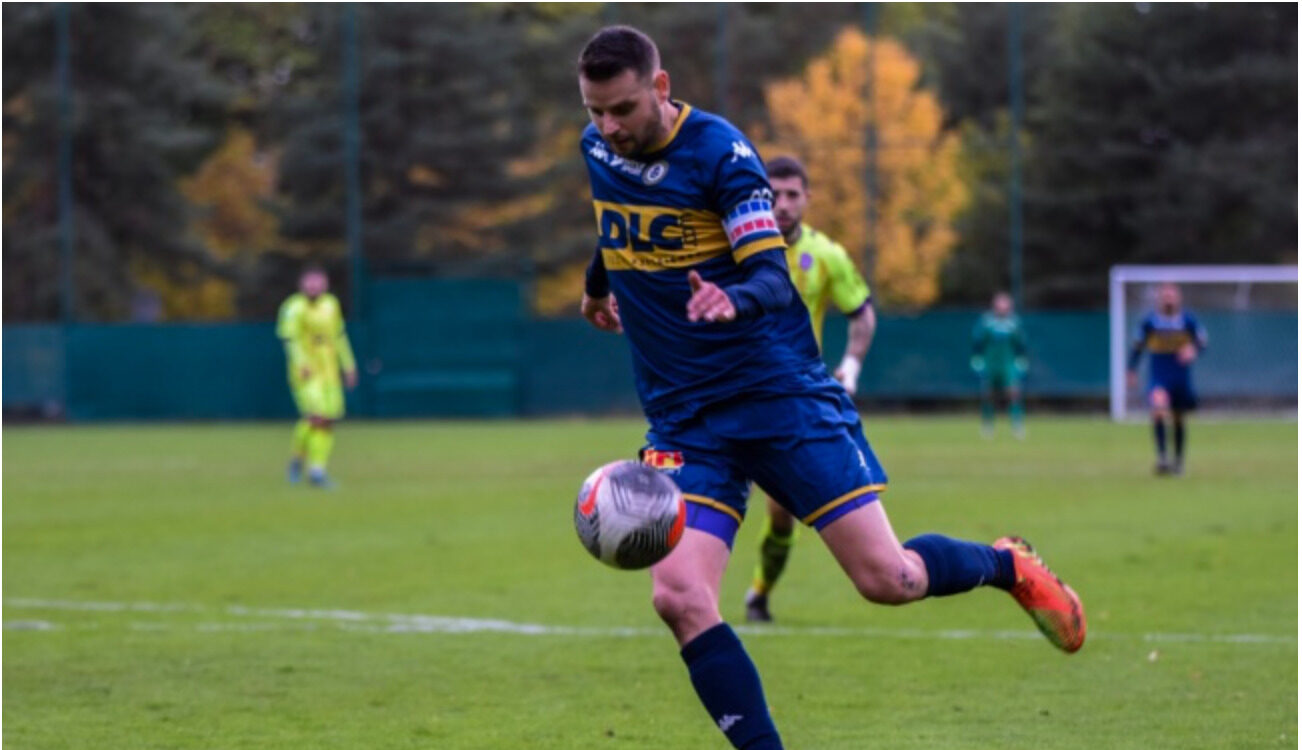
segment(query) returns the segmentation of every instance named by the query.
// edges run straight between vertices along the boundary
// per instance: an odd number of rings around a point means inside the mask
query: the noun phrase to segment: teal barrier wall
[[[528,317],[520,286],[502,281],[378,280],[368,290],[368,316],[348,326],[362,371],[361,386],[347,397],[351,415],[386,417],[593,414],[637,411],[630,356],[624,338],[600,332],[578,319],[545,320]],[[295,412],[285,384],[284,355],[271,323],[204,325],[11,325],[3,329],[3,404],[6,412],[89,420],[151,418],[205,419],[288,418]],[[862,400],[942,400],[974,397],[976,382],[968,368],[970,332],[978,310],[944,310],[913,316],[883,315],[861,379]],[[1294,314],[1263,312],[1254,315],[1202,313],[1213,345],[1195,371],[1196,386],[1205,397],[1267,398],[1297,402],[1297,318]],[[1032,397],[1105,399],[1108,391],[1107,316],[1105,312],[1043,313],[1024,316],[1032,355],[1027,391]],[[830,365],[840,356],[846,337],[845,319],[833,315],[824,339]]]

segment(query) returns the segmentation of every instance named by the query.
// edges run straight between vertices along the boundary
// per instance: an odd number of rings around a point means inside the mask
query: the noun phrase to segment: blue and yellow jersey
[[[1207,333],[1191,313],[1182,311],[1175,315],[1163,315],[1153,310],[1141,320],[1132,349],[1129,364],[1131,370],[1137,369],[1141,357],[1146,351],[1150,356],[1150,380],[1155,383],[1182,383],[1188,380],[1190,365],[1181,363],[1178,357],[1179,349],[1190,343],[1200,352],[1207,347]]]
[[[721,118],[677,102],[681,112],[668,136],[636,160],[622,157],[608,148],[592,124],[585,129],[580,144],[589,174],[601,255],[632,351],[636,385],[647,414],[683,405],[694,407],[748,391],[782,390],[792,375],[822,366],[805,309],[792,289],[793,303],[782,310],[730,323],[690,323],[685,310],[691,294],[687,276],[690,269],[723,288],[746,280],[743,264],[764,255],[785,267],[785,245],[772,213],[771,188],[752,144],[733,126]]]

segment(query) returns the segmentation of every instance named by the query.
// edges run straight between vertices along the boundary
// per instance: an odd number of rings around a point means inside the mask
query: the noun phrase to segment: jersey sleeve
[[[738,131],[720,131],[706,155],[707,163],[713,164],[709,193],[711,209],[723,217],[723,225],[732,249],[734,260],[739,263],[756,254],[768,250],[784,250],[785,244],[773,214],[771,188],[760,160],[750,143]]]
[[[296,295],[282,303],[277,320],[277,335],[282,341],[285,347],[287,358],[291,367],[298,368],[303,367],[306,362],[306,353],[302,347],[301,324],[301,319],[304,307],[301,300]]]
[[[334,306],[336,326],[336,350],[341,369],[346,372],[356,371],[356,364],[354,354],[347,333],[343,314],[340,305],[336,302]]]
[[[1149,335],[1152,330],[1152,322],[1147,316],[1141,322],[1137,330],[1135,339],[1134,339],[1129,357],[1127,366],[1130,371],[1136,371],[1144,353]]]
[[[854,315],[870,301],[871,295],[869,287],[844,248],[839,245],[834,245],[826,258],[826,265],[828,273],[828,293],[833,303],[844,315]]]
[[[1194,315],[1190,314],[1186,314],[1186,329],[1199,352],[1206,349],[1208,342],[1207,332]]]

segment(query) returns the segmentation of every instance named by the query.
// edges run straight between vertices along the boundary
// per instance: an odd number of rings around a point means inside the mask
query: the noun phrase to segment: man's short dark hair
[[[588,41],[579,58],[578,65],[580,74],[587,80],[599,82],[607,81],[616,77],[626,70],[633,70],[639,79],[649,78],[660,66],[660,57],[656,45],[646,34],[630,26],[618,25],[603,28]]]
[[[809,183],[806,169],[798,159],[788,156],[779,156],[767,161],[765,165],[766,172],[770,178],[788,179],[794,177],[799,177],[804,188],[808,189]]]
[[[328,276],[326,269],[321,263],[310,263],[302,268],[299,277],[301,279],[311,275],[318,274]]]

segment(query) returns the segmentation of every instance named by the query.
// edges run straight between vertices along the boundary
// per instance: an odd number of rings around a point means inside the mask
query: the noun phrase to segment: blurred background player
[[[1028,367],[1026,339],[1019,318],[1014,314],[1011,296],[1005,292],[999,292],[992,299],[991,309],[982,315],[973,331],[970,366],[980,379],[982,435],[993,436],[996,405],[995,400],[999,395],[1007,399],[1010,422],[1015,436],[1022,439],[1025,435],[1022,384]]]
[[[786,259],[792,281],[808,311],[814,336],[821,350],[824,318],[829,302],[849,318],[848,340],[843,356],[834,376],[852,397],[856,394],[859,373],[875,331],[876,319],[868,286],[843,247],[824,234],[802,223],[810,195],[807,172],[802,163],[792,157],[777,157],[767,162],[766,167],[773,193],[775,218],[787,244]],[[768,622],[772,620],[768,605],[769,595],[783,572],[795,539],[795,522],[793,516],[774,500],[766,497],[768,512],[762,532],[759,558],[752,585],[745,598],[747,620],[755,622]]]
[[[334,439],[332,427],[344,414],[344,398],[340,374],[350,390],[357,382],[355,359],[346,333],[340,305],[336,297],[329,293],[328,276],[321,267],[308,266],[299,277],[299,291],[282,302],[278,316],[277,334],[285,346],[290,387],[301,417],[294,430],[288,477],[293,484],[300,480],[306,462],[310,484],[322,488],[332,487],[326,470]]]
[[[1158,307],[1146,315],[1141,321],[1128,363],[1128,384],[1132,389],[1138,385],[1138,367],[1144,352],[1150,352],[1148,402],[1152,419],[1157,458],[1155,472],[1160,475],[1182,475],[1186,434],[1184,414],[1196,408],[1197,398],[1191,383],[1191,365],[1207,344],[1207,334],[1192,314],[1182,309],[1181,293],[1178,286],[1168,283],[1158,287]],[[1165,422],[1168,417],[1172,421],[1175,457],[1173,462],[1168,459]]]

